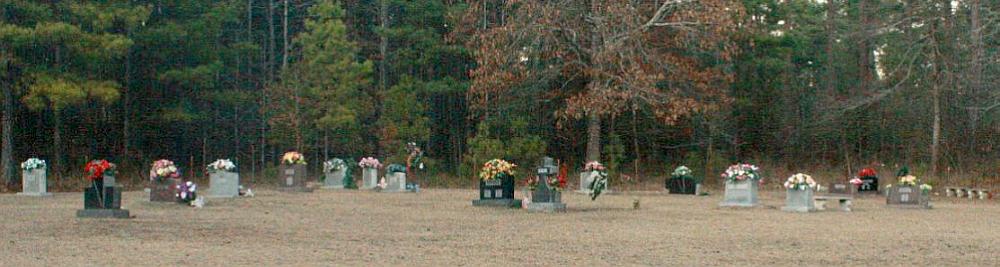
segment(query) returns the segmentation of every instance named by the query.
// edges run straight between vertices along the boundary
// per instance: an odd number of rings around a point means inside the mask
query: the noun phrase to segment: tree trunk
[[[0,84],[0,88],[3,92],[3,107],[2,130],[2,153],[0,153],[0,169],[2,169],[2,177],[8,187],[14,187],[18,182],[14,175],[13,158],[13,148],[12,129],[14,109],[13,108],[14,102],[13,97],[13,86],[9,79],[5,77],[9,71],[8,60],[5,55],[0,55]]]
[[[123,147],[122,156],[118,163],[123,165],[123,167],[129,165],[130,147],[131,149],[130,143],[131,133],[130,124],[131,104],[129,91],[131,83],[130,77],[131,69],[131,46],[125,54],[125,63],[124,84],[122,88],[123,115],[122,136],[122,149]],[[128,34],[130,37],[130,30]]]
[[[969,71],[969,98],[973,100],[972,105],[977,106],[980,104],[976,100],[981,99],[983,66],[981,62],[985,60],[984,54],[985,52],[983,47],[980,14],[980,0],[969,0],[968,5],[970,9],[970,21],[971,35],[970,37],[972,49],[972,59]],[[968,151],[972,151],[971,155],[979,155],[977,147],[977,137],[979,110],[969,110],[970,114],[969,131],[969,146]],[[977,161],[980,157],[976,156]]]
[[[290,49],[289,45],[288,30],[288,22],[289,4],[289,0],[284,0],[284,9],[282,21],[283,25],[283,49],[282,62],[281,69],[283,70],[287,68],[288,60],[288,54]]]
[[[931,152],[931,168],[930,172],[932,177],[936,177],[938,173],[939,141],[940,143],[940,131],[941,127],[940,122],[940,92],[938,82],[932,85],[933,111],[932,139]]]
[[[827,15],[826,19],[827,43],[825,48],[826,56],[826,70],[827,78],[826,87],[827,93],[833,93],[835,89],[836,80],[834,48],[836,40],[836,33],[835,22],[837,6],[836,4],[836,0],[827,0]]]
[[[599,115],[593,114],[593,113],[588,115],[588,130],[587,128],[588,137],[586,153],[586,161],[599,161],[601,156],[600,151],[601,130],[600,119]]]
[[[275,45],[276,47],[275,40],[274,9],[274,0],[268,0],[268,15],[267,20],[269,32],[269,37],[267,43],[268,47],[267,52],[268,50],[267,56],[268,82],[274,81],[274,73]]]
[[[51,169],[52,172],[56,178],[55,180],[61,181],[62,164],[63,152],[62,148],[61,131],[62,124],[61,119],[60,110],[53,108],[54,129],[53,136],[53,143],[52,147],[53,159],[53,165]]]
[[[858,67],[860,82],[857,94],[864,94],[868,92],[870,88],[870,84],[872,79],[871,58],[872,53],[869,40],[871,25],[868,3],[871,0],[860,0],[858,6],[860,20],[862,24],[858,52],[859,59],[858,62]]]

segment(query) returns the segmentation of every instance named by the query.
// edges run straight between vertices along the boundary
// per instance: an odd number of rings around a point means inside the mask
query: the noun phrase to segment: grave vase
[[[759,205],[758,192],[758,181],[754,180],[730,181],[727,180],[725,184],[725,194],[724,201],[719,205],[723,207],[754,207]]]
[[[16,194],[18,195],[31,196],[51,196],[51,193],[47,193],[47,171],[43,168],[38,168],[27,171],[22,171],[22,192]]]

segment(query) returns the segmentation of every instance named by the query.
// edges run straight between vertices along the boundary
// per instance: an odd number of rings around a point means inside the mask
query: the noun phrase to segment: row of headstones
[[[380,186],[379,181],[377,168],[362,168],[362,182],[359,189],[370,190],[378,188],[383,192],[402,192],[415,191],[415,185],[407,185],[406,172],[388,171],[385,176],[385,184]],[[281,165],[281,177],[279,190],[293,192],[310,192],[313,190],[305,185],[308,178],[308,171],[305,165],[299,164]],[[340,170],[325,172],[322,187],[324,189],[345,189],[345,178],[350,179],[350,177],[346,177],[346,169],[340,169]]]
[[[742,181],[725,181],[725,199],[718,205],[724,207],[755,207],[760,205],[758,194],[759,183],[755,181],[746,180]],[[891,207],[908,208],[930,208],[930,194],[916,185],[899,185],[888,188],[886,193],[887,205]],[[796,212],[809,212],[816,211],[816,196],[813,188],[807,187],[799,189],[786,189],[785,207],[781,210]],[[830,188],[846,189],[846,191],[831,191],[832,194],[846,195],[851,198],[857,191],[852,185],[833,183]],[[850,200],[846,197],[841,199]]]
[[[208,197],[219,198],[229,198],[238,196],[239,192],[239,174],[231,171],[217,171],[210,173],[210,184]],[[47,190],[47,171],[44,166],[27,170],[22,170],[22,191],[17,195],[34,196],[52,196]],[[176,186],[180,181],[177,179],[161,179],[153,182],[150,197],[150,201],[158,202],[173,201],[175,197],[174,194]],[[115,177],[110,176],[111,180]],[[112,182],[109,186],[113,186]]]

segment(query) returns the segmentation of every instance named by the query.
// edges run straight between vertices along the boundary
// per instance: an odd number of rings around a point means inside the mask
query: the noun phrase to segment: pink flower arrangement
[[[168,178],[172,179],[179,178],[180,175],[175,165],[172,161],[164,159],[159,159],[161,160],[154,161],[151,167],[150,172],[150,181],[157,181]]]
[[[863,184],[863,181],[857,177],[855,177],[848,181],[853,185],[859,185]]]
[[[379,160],[372,157],[365,157],[360,161],[358,165],[362,168],[374,168],[376,169],[381,168],[382,164],[379,161]]]
[[[758,173],[759,167],[749,164],[737,164],[729,166],[726,172],[721,174],[721,177],[730,181],[758,180],[762,180]]]

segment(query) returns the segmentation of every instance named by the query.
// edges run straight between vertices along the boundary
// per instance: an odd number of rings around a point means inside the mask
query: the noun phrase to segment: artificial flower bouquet
[[[858,174],[859,177],[863,179],[868,178],[877,178],[877,174],[875,170],[871,168],[865,168],[861,170],[860,170]]]
[[[339,158],[335,158],[324,162],[324,173],[329,173],[338,171],[343,170],[347,168],[347,165],[345,161]]]
[[[46,162],[43,160],[36,158],[30,158],[20,164],[23,171],[31,171],[35,169],[44,169],[46,166]]]
[[[684,166],[679,166],[671,173],[671,177],[677,179],[692,179],[691,174],[692,176],[692,172],[688,167]]]
[[[756,166],[749,164],[736,164],[727,168],[727,170],[720,176],[730,182],[753,181],[758,181],[762,179],[762,178],[758,172],[759,168]]]
[[[235,171],[236,167],[234,163],[228,159],[219,159],[212,163],[207,166],[207,171],[211,173],[222,171],[230,172]]]
[[[151,167],[149,176],[151,181],[162,181],[165,179],[172,179],[179,178],[180,175],[177,168],[173,162],[169,160],[163,159],[159,159],[161,160],[154,161]]]
[[[301,153],[294,151],[290,151],[285,153],[282,157],[282,163],[288,165],[294,165],[299,164],[303,165],[307,164],[307,163],[304,157]]]
[[[179,202],[188,203],[196,199],[196,191],[197,185],[191,181],[187,181],[176,185],[177,190],[175,195]]]
[[[369,168],[378,169],[382,167],[382,165],[378,159],[371,157],[365,157],[358,163],[359,167],[368,169]]]
[[[501,178],[501,174],[502,175],[514,176],[515,172],[514,169],[516,165],[501,159],[494,159],[485,163],[482,168],[479,174],[480,179],[487,181]]]
[[[530,176],[526,178],[525,184],[531,192],[537,189],[539,181],[539,178],[536,176]]]
[[[114,175],[115,165],[105,160],[94,160],[86,163],[84,170],[87,175],[86,178],[91,181],[99,181],[103,180],[104,175]]]
[[[850,185],[851,184],[857,186],[859,186],[863,184],[863,180],[857,177],[855,177],[849,180]]]
[[[915,176],[911,175],[906,175],[899,178],[898,184],[904,186],[916,186],[917,184],[917,179]]]
[[[798,173],[793,175],[788,178],[784,184],[785,189],[798,190],[816,189],[817,184],[811,176],[802,173]]]

